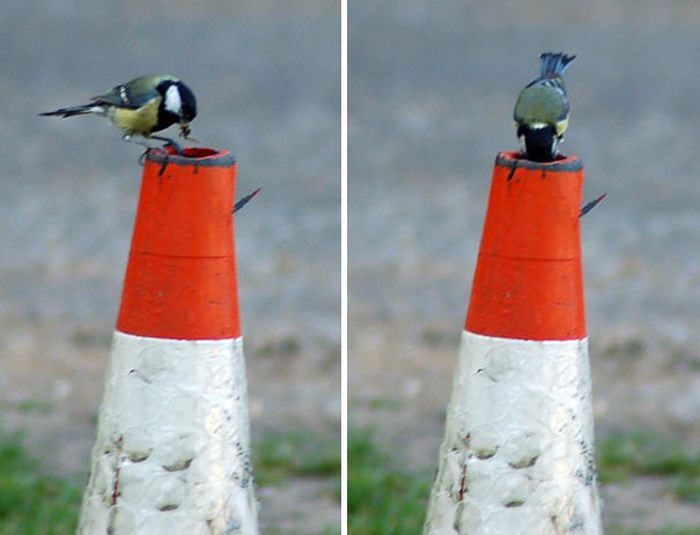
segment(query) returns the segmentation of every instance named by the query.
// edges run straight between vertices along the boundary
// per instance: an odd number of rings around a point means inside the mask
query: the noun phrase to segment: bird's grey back
[[[104,94],[93,97],[91,100],[97,104],[107,104],[127,108],[136,109],[146,104],[154,98],[159,96],[153,89],[160,81],[167,80],[178,80],[170,75],[147,75],[132,80],[126,83],[116,86]]]

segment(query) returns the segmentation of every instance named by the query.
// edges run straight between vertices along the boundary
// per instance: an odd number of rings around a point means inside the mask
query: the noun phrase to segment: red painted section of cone
[[[148,156],[144,164],[142,184],[117,326],[118,331],[130,334],[160,338],[189,340],[235,338],[241,335],[238,303],[232,209],[234,201],[235,177],[235,162],[227,151],[218,153],[209,149],[196,149],[200,152],[185,155],[194,157],[168,157],[167,164],[161,151],[159,158]]]
[[[575,156],[554,162],[541,164],[518,159],[518,153],[501,153],[496,161],[486,217],[465,328],[473,333],[506,338],[532,340],[559,340],[580,339],[586,336],[580,239],[579,215],[583,180],[583,167]]]

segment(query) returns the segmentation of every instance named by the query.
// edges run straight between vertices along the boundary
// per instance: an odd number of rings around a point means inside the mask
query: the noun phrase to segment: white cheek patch
[[[167,90],[165,96],[165,103],[164,105],[165,109],[175,114],[179,115],[181,111],[181,99],[179,91],[176,85],[171,85]]]

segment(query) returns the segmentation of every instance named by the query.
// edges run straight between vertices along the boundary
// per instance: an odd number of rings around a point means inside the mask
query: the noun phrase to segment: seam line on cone
[[[131,251],[129,255],[140,255],[147,256],[168,258],[185,259],[215,259],[230,258],[231,254],[225,255],[178,255],[155,253],[139,251]]]
[[[486,256],[495,258],[499,258],[511,260],[517,260],[533,262],[565,262],[576,261],[581,257],[559,258],[545,258],[523,257],[516,256],[502,255],[490,253],[480,253],[480,256]]]

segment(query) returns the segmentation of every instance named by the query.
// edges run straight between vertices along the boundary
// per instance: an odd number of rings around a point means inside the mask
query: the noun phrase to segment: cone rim
[[[201,167],[229,167],[236,163],[234,155],[228,150],[218,150],[205,147],[188,147],[184,149],[184,155],[175,154],[168,150],[158,149],[153,149],[149,150],[146,156],[146,161],[162,164],[163,163],[186,166],[189,165],[195,165]]]
[[[513,167],[549,171],[579,171],[584,168],[582,161],[575,155],[566,156],[561,159],[550,162],[537,162],[526,159],[522,157],[520,152],[514,151],[501,151],[496,158],[496,165],[504,167],[513,168]]]

